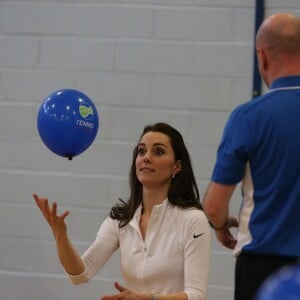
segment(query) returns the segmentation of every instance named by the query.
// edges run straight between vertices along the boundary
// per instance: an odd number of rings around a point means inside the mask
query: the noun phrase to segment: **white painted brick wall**
[[[70,236],[79,252],[83,252],[94,238],[100,224],[114,203],[128,195],[128,173],[133,147],[144,125],[160,121],[169,122],[181,131],[189,148],[201,194],[204,194],[214,164],[216,149],[227,117],[232,108],[251,98],[252,80],[254,14],[254,0],[68,0],[64,1],[48,0],[0,0],[0,237],[0,280],[1,300],[50,300],[99,299],[101,295],[113,292],[113,282],[121,277],[117,252],[93,281],[85,285],[74,287],[66,278],[57,258],[55,245],[50,230],[35,206],[31,194],[36,192],[59,202],[59,210],[72,210],[68,222]],[[86,93],[96,104],[100,118],[100,130],[92,146],[79,156],[70,161],[56,156],[48,150],[39,137],[36,125],[37,112],[42,101],[51,93],[62,88],[76,88]],[[213,253],[209,284],[208,300],[232,300],[233,296],[234,259],[231,252],[222,247],[213,238]],[[266,14],[281,11],[290,11],[300,15],[300,0],[266,0]],[[237,212],[241,202],[238,189],[231,204],[232,211]]]

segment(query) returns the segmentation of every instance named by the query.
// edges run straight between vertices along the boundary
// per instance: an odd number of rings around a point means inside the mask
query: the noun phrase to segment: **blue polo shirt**
[[[300,76],[290,76],[277,79],[272,85],[267,93],[236,108],[231,114],[224,129],[223,136],[218,150],[216,163],[212,175],[212,181],[227,185],[237,184],[241,182],[243,201],[240,212],[240,223],[237,237],[238,242],[233,254],[238,255],[241,251],[246,252],[275,255],[300,256]]]

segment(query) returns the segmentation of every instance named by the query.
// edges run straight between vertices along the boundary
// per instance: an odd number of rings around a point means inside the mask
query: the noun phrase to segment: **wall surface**
[[[113,282],[121,279],[117,252],[93,281],[81,286],[73,286],[66,277],[58,262],[55,245],[50,230],[34,204],[31,193],[37,193],[59,202],[59,211],[70,210],[71,214],[68,220],[69,235],[80,253],[93,241],[100,224],[118,197],[126,198],[128,194],[128,171],[133,147],[144,125],[160,121],[168,122],[181,131],[189,148],[201,194],[205,192],[214,163],[216,150],[228,114],[235,106],[251,99],[255,2],[251,0],[74,0],[57,1],[53,0],[28,1],[0,0],[0,259],[0,280],[1,300],[72,300],[77,299],[94,300],[114,291]],[[96,139],[89,149],[71,161],[54,154],[47,149],[39,137],[36,126],[37,112],[43,100],[51,93],[62,88],[76,88],[87,94],[95,102],[100,118],[100,128]],[[212,262],[209,283],[208,300],[232,300],[233,296],[234,259],[230,251],[220,246],[214,238]],[[266,4],[266,15],[278,11],[288,11],[300,14],[300,0],[268,0]],[[232,210],[237,214],[241,197],[237,191],[232,202]]]

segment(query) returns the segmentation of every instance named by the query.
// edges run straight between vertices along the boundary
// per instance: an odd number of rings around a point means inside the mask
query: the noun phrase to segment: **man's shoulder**
[[[270,93],[266,93],[266,94],[259,96],[237,106],[232,110],[231,116],[234,117],[243,117],[248,114],[259,111],[265,106],[269,108],[269,101],[272,101],[272,97],[275,96]]]

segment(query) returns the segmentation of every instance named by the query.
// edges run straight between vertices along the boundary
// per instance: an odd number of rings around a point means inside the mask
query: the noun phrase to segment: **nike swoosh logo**
[[[202,233],[197,235],[195,234],[192,236],[195,238],[197,238],[203,235],[205,233]]]

